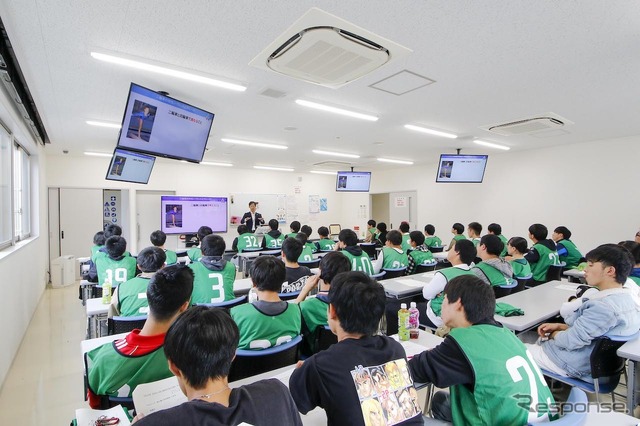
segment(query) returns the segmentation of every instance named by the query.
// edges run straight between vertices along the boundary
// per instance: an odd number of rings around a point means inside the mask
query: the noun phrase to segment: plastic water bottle
[[[110,304],[111,302],[111,296],[112,284],[110,278],[106,278],[102,286],[102,303],[105,304]]]
[[[398,333],[400,341],[407,341],[410,339],[410,335],[408,326],[409,320],[409,311],[407,307],[406,303],[402,303],[401,308],[398,312]]]
[[[410,339],[417,339],[419,335],[419,311],[416,306],[416,302],[411,302],[409,310],[409,329]]]

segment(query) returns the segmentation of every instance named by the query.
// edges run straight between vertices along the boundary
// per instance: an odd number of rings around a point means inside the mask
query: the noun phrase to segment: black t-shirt
[[[287,284],[283,284],[281,292],[286,293],[299,291],[305,286],[306,280],[309,276],[313,275],[308,267],[304,266],[300,266],[297,268],[286,267],[286,278]]]
[[[378,415],[383,414],[382,421],[391,424],[399,421],[404,425],[422,425],[423,421],[420,408],[416,399],[409,398],[415,393],[406,362],[404,349],[397,341],[385,336],[372,336],[359,339],[346,339],[307,359],[302,366],[294,371],[290,379],[289,388],[300,413],[306,413],[318,406],[325,409],[329,425],[364,425],[363,411],[369,413],[373,410]]]
[[[302,425],[302,421],[294,403],[286,387],[279,381],[275,379],[268,379],[255,382],[232,390],[228,408],[216,403],[212,403],[200,400],[193,400],[172,408],[154,413],[144,417],[135,424],[140,426],[157,425],[161,426],[188,425],[215,426],[220,425],[237,425],[244,422],[253,425]]]

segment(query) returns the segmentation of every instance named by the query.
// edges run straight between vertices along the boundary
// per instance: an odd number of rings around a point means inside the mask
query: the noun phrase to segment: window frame
[[[13,196],[12,205],[12,210],[14,219],[13,228],[13,237],[15,242],[25,240],[31,236],[31,155],[27,149],[17,140],[13,137],[13,173],[12,192]],[[25,233],[25,227],[27,228]]]

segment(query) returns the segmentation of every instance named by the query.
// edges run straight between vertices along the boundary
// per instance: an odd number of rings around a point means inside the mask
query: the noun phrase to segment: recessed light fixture
[[[242,145],[252,146],[264,148],[276,149],[280,149],[285,150],[289,148],[284,145],[266,143],[250,141],[233,139],[226,138],[222,138],[221,141],[226,143]]]
[[[85,151],[84,154],[89,156],[106,157],[112,157],[112,154],[110,153],[93,152],[89,152]]]
[[[369,121],[377,121],[378,117],[366,114],[351,111],[339,108],[308,101],[304,100],[298,99],[295,102],[299,105],[320,110],[334,113],[355,118],[363,119]]]
[[[90,120],[86,120],[86,124],[94,126],[111,128],[120,129],[121,125],[116,123],[104,122]]]
[[[360,158],[360,156],[355,154],[348,154],[335,152],[319,150],[312,150],[313,153],[323,155],[333,156],[349,158],[353,158],[355,159]]]
[[[338,173],[336,172],[328,171],[312,170],[311,169],[310,173],[317,174],[335,175]]]
[[[480,140],[474,140],[473,142],[480,145],[485,146],[492,148],[504,150],[510,150],[510,147]]]
[[[292,168],[275,167],[265,166],[253,166],[253,168],[258,169],[265,170],[280,171],[284,171],[291,172],[295,170]]]
[[[199,163],[203,165],[214,166],[231,167],[234,165],[230,163],[211,162],[205,161],[203,161]]]
[[[404,125],[404,127],[408,129],[437,136],[439,136],[452,139],[456,139],[457,135],[450,133],[440,131],[427,128],[413,125],[409,124]]]
[[[401,164],[408,165],[412,165],[415,164],[411,161],[399,160],[383,158],[377,158],[378,161],[383,162]]]
[[[90,52],[91,56],[96,59],[107,62],[160,74],[182,79],[236,91],[245,91],[246,87],[236,84],[226,82],[180,70],[168,68],[122,57],[95,52]]]

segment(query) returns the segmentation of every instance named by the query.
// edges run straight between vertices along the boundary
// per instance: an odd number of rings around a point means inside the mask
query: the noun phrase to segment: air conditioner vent
[[[522,119],[506,123],[494,125],[482,126],[481,128],[490,132],[504,136],[531,134],[552,130],[556,130],[568,124],[573,124],[572,122],[552,113],[549,113],[535,117]]]

